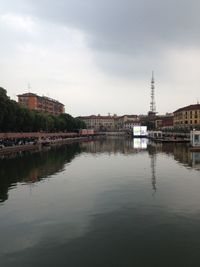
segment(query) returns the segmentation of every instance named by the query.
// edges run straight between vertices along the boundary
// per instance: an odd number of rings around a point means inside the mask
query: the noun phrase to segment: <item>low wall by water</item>
[[[127,132],[123,131],[120,131],[116,132],[99,132],[100,135],[111,136],[123,136],[127,135]]]
[[[93,139],[91,138],[96,138],[99,136],[93,136],[95,137],[89,136],[84,136],[80,137],[76,137],[55,139],[45,139],[42,141],[38,141],[37,143],[33,144],[17,145],[6,147],[0,147],[0,155],[4,155],[21,152],[28,151],[38,150],[38,151],[42,149],[43,146],[52,146],[62,144],[60,145],[65,144],[81,141],[87,141]]]
[[[18,132],[15,132],[11,133],[0,133],[0,139],[8,139],[13,138],[11,139],[20,138],[39,138],[56,137],[60,136],[63,137],[70,137],[77,136],[77,133],[72,132],[68,133],[58,132],[54,133],[38,132],[24,132],[20,133]]]

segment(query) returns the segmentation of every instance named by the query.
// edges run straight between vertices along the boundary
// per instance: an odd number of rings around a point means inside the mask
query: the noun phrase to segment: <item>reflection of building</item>
[[[102,139],[94,141],[86,142],[84,142],[80,144],[81,148],[86,152],[93,153],[101,153],[116,154],[114,153],[131,154],[138,153],[138,150],[143,151],[145,151],[145,149],[141,149],[135,148],[132,138],[116,137],[109,137],[111,138]],[[145,144],[142,145],[145,146]]]
[[[187,146],[182,144],[178,144],[180,145],[174,145],[173,153],[174,155],[174,159],[185,165],[189,166],[197,170],[200,170],[200,152],[191,152]]]
[[[173,156],[174,160],[186,166],[192,167],[193,168],[197,170],[200,170],[200,152],[191,152],[187,144],[175,143],[153,143],[149,142],[148,145],[148,150],[150,154],[155,153],[163,153],[163,152],[171,156]]]
[[[200,152],[191,152],[191,157],[192,167],[198,170],[200,170]]]
[[[135,149],[147,149],[148,139],[144,138],[133,138],[133,145]]]
[[[186,127],[187,126],[194,126],[200,125],[200,104],[193,104],[195,105],[190,105],[179,109],[174,112],[174,126],[178,126],[176,127],[182,126]]]
[[[115,113],[112,117],[110,114],[108,116],[104,116],[98,115],[99,116],[94,115],[88,116],[82,116],[78,118],[80,119],[86,123],[87,128],[92,129],[90,128],[97,130],[113,130],[130,129],[134,125],[138,125],[139,123],[139,117],[136,115],[129,115],[117,116]]]
[[[24,94],[18,95],[18,103],[21,105],[33,110],[37,110],[38,111],[43,112],[54,115],[58,115],[64,113],[64,105],[61,103],[53,99],[43,96],[42,97],[32,93],[26,93]]]
[[[65,164],[71,162],[81,151],[80,147],[78,143],[75,144],[56,146],[47,151],[43,151],[36,153],[26,153],[19,155],[6,158],[6,157],[0,160],[0,202],[5,201],[8,197],[8,191],[10,187],[14,184],[19,182],[34,183],[41,180],[46,178],[62,170]]]

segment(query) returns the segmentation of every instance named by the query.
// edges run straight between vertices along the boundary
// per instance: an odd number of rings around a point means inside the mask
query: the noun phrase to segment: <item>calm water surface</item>
[[[200,266],[200,153],[190,153],[186,145],[180,144],[146,144],[145,140],[115,138],[74,144],[53,148],[47,151],[4,158],[0,158],[0,267],[16,266],[25,267],[39,266],[96,267],[139,267]]]

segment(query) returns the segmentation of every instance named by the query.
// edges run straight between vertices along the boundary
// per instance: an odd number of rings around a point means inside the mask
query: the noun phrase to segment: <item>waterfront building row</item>
[[[87,116],[83,116],[77,117],[80,119],[85,122],[86,125],[88,129],[103,130],[101,131],[108,130],[130,130],[132,129],[134,125],[140,125],[140,121],[139,116],[135,115],[129,115],[117,116],[115,113],[112,117],[110,114],[108,116],[94,115]]]
[[[200,104],[196,104],[194,105],[190,105],[179,109],[174,112],[174,126],[195,126],[200,125]]]
[[[165,130],[163,129],[182,128],[200,128],[200,104],[194,104],[196,105],[191,105],[178,109],[172,113],[167,113],[166,115],[154,116],[133,115],[129,115],[117,116],[115,113],[112,117],[111,115],[105,116],[97,115],[85,116],[81,116],[78,118],[85,122],[88,129],[103,130],[132,130],[133,126],[140,125],[147,125],[151,122],[153,124],[155,129],[160,129]]]
[[[188,129],[195,128],[200,128],[200,104],[192,104],[194,105],[189,105],[178,109],[171,114],[166,115],[162,116],[155,116],[153,120],[154,120],[156,130],[157,129],[162,129],[181,128],[190,128]]]
[[[78,118],[85,122],[88,129],[103,130],[132,130],[133,126],[138,125],[143,125],[147,122],[153,123],[156,129],[160,129],[181,128],[200,128],[200,103],[195,104],[180,108],[173,112],[174,113],[158,116],[154,112],[154,115],[143,116],[137,115],[129,115],[117,116],[116,114],[112,115],[108,114],[107,116],[95,115],[85,116],[81,116]],[[27,107],[28,109],[35,110],[49,114],[54,115],[59,115],[65,112],[64,105],[58,101],[44,96],[40,96],[36,94],[32,93],[27,93],[18,95],[18,103],[23,106]]]

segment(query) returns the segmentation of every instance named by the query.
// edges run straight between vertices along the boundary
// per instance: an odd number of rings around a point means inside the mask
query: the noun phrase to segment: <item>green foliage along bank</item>
[[[16,101],[10,100],[5,89],[0,87],[0,132],[30,132],[45,131],[49,132],[66,131],[73,131],[87,127],[84,122],[78,119],[74,118],[70,115],[65,113],[58,116],[55,116],[33,110],[30,110],[24,107],[19,106],[19,105]]]

